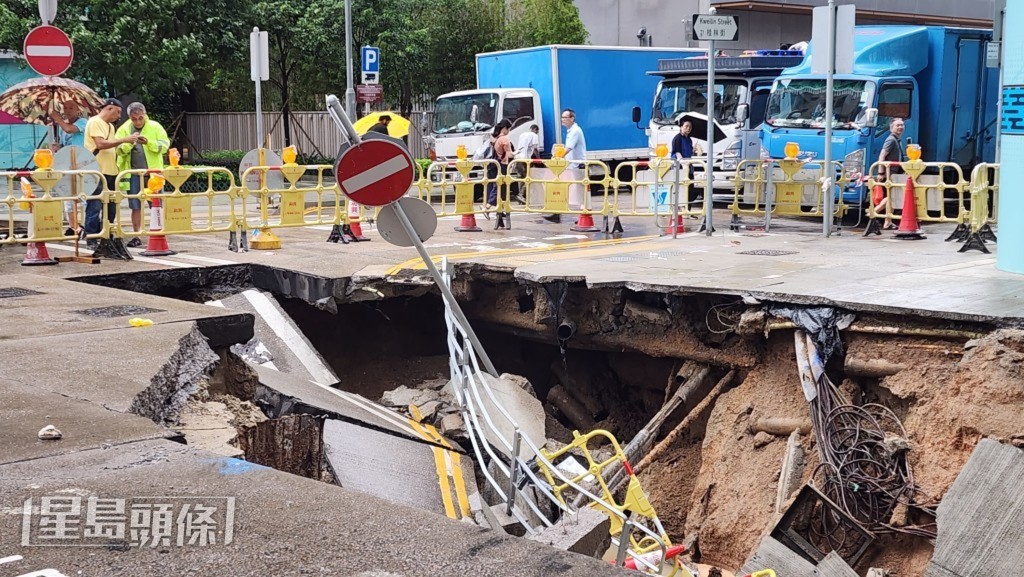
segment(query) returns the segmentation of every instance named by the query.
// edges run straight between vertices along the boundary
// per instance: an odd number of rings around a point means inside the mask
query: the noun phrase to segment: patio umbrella
[[[396,138],[401,138],[408,135],[410,126],[410,121],[399,115],[393,112],[373,112],[361,118],[352,125],[359,134],[364,134],[373,126],[378,123],[380,115],[387,115],[392,118],[388,126],[389,136]]]
[[[95,114],[102,107],[102,100],[92,89],[77,81],[55,76],[44,76],[30,79],[10,87],[0,95],[0,110],[25,121],[40,124],[51,124],[50,112],[54,111],[63,112],[63,104],[66,100],[75,102],[81,110],[90,115]]]

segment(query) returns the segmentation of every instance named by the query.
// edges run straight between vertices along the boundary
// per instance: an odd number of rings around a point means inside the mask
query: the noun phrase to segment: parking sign
[[[375,73],[379,72],[379,61],[380,51],[378,47],[364,46],[361,50],[361,54],[362,72],[367,73]]]

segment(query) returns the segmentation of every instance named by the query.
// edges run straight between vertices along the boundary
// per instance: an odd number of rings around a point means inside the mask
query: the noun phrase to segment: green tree
[[[512,0],[509,4],[505,38],[507,48],[516,48],[552,44],[587,44],[589,35],[580,19],[578,10],[572,0]]]

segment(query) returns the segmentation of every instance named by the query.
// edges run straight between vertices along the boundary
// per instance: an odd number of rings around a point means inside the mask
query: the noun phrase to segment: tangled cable
[[[902,533],[934,538],[936,534],[935,511],[937,504],[923,494],[915,482],[907,457],[909,446],[907,433],[897,416],[886,407],[877,404],[851,405],[826,375],[813,342],[805,332],[795,331],[796,354],[802,384],[809,403],[820,463],[811,476],[818,490],[871,533]],[[808,529],[813,543],[822,550],[834,550],[842,553],[852,548],[855,541],[838,515],[822,507]],[[910,521],[918,516],[928,520],[915,525]]]

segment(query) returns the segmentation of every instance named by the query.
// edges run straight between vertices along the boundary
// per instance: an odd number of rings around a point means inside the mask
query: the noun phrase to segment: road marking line
[[[218,265],[228,265],[239,264],[239,262],[188,254],[178,253],[174,255],[174,258],[190,260]],[[145,249],[130,249],[133,254],[141,253]]]
[[[418,429],[422,428],[421,435],[442,445],[448,449],[444,451],[446,473],[454,482],[455,493],[459,507],[459,511],[462,517],[468,517],[472,514],[468,499],[461,463],[461,457],[437,430],[434,426],[422,422],[424,418],[416,405],[409,405],[409,409],[414,420],[409,421]],[[447,480],[442,484],[442,488],[447,484]]]
[[[184,268],[190,268],[197,267],[198,265],[167,260],[138,256],[133,256],[134,260],[141,262]],[[74,247],[53,243],[46,243],[46,247],[59,250],[74,252]]]
[[[360,173],[346,179],[342,183],[342,188],[349,194],[353,194],[390,176],[406,169],[410,166],[408,161],[404,155],[399,155],[391,158],[386,161]]]
[[[445,469],[444,456],[444,450],[436,446],[432,446],[432,451],[434,456],[437,475],[439,480],[439,485],[446,516],[454,520],[459,520],[455,510],[451,495],[451,489],[448,476]]]
[[[0,558],[0,565],[13,562],[19,561],[23,559],[23,556],[18,555],[11,556]]]
[[[286,318],[270,301],[263,293],[257,290],[252,289],[242,292],[245,297],[274,332],[299,360],[316,382],[325,385],[335,383],[337,379],[329,368],[325,366],[318,354],[302,337],[295,327],[290,324]]]

